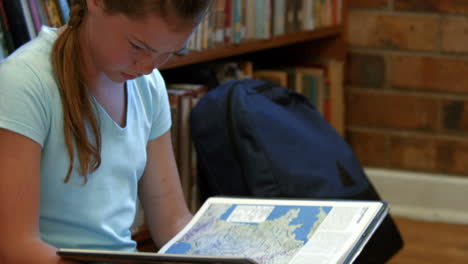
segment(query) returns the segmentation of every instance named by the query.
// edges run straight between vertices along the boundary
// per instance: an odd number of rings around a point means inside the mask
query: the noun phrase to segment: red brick
[[[350,131],[347,136],[348,141],[356,155],[358,159],[363,165],[368,166],[385,167],[388,165],[387,150],[387,136],[383,134],[374,133],[368,132]]]
[[[438,43],[440,28],[439,18],[432,16],[389,15],[387,14],[380,14],[367,11],[350,11],[348,21],[348,31],[349,45],[359,47],[402,49],[426,51],[434,51],[439,49]]]
[[[437,150],[436,144],[432,138],[426,137],[428,138],[393,136],[390,140],[390,162],[392,167],[403,169],[410,169],[432,171],[436,170]]]
[[[374,54],[369,54],[349,53],[348,59],[347,76],[347,83],[356,86],[368,88],[378,88],[383,86],[385,81],[386,71],[386,65],[384,57],[380,55]]]
[[[468,53],[468,17],[447,17],[442,20],[442,50],[445,52]]]
[[[444,100],[442,103],[442,124],[444,129],[449,131],[462,132],[468,132],[468,101],[456,100]]]
[[[350,125],[384,128],[409,129],[432,130],[437,130],[438,124],[433,120],[437,120],[438,114],[438,103],[435,99],[403,94],[399,95],[383,93],[362,91],[349,91],[347,97],[347,118],[346,123]]]
[[[399,88],[419,90],[427,90],[460,93],[468,93],[468,60],[462,59],[443,58],[433,57],[401,56],[394,56],[391,60],[391,73],[390,81],[392,86]]]
[[[375,8],[373,9],[386,8],[388,5],[388,0],[349,0],[348,5],[348,7],[353,8]]]
[[[468,175],[468,141],[463,139],[458,140],[456,139],[449,140],[445,139],[437,140],[437,146],[436,167],[438,171],[442,171],[450,173],[457,174]]]
[[[420,136],[415,135],[411,136],[392,136],[390,139],[391,166],[394,168],[419,170],[424,171],[464,175],[468,175],[468,140],[464,139],[446,139],[435,136]]]
[[[394,5],[396,10],[405,11],[430,12],[450,13],[455,14],[468,14],[468,1],[464,0],[394,0]]]

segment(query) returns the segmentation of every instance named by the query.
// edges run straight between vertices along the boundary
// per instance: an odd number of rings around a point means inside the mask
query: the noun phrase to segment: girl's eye
[[[132,48],[137,49],[135,50],[139,50],[143,49],[143,48],[131,42],[129,42]]]

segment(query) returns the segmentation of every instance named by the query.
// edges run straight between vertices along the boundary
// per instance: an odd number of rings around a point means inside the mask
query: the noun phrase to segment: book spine
[[[241,20],[240,25],[241,23],[240,34],[240,42],[241,42],[245,41],[247,33],[247,0],[240,0],[241,4],[241,10],[240,14]]]
[[[224,40],[224,31],[225,13],[225,9],[224,11],[225,5],[225,0],[216,0],[215,5],[214,15],[215,15],[214,35],[213,40],[213,46],[217,46],[223,44]]]
[[[256,0],[255,3],[255,39],[263,39],[265,30],[264,31],[265,15],[265,10],[264,12],[265,6],[265,0]]]
[[[285,12],[285,33],[290,33],[294,32],[294,8],[295,6],[294,1],[286,1]]]
[[[313,0],[304,0],[303,3],[303,30],[313,30],[315,26],[314,23],[313,3]]]
[[[4,8],[3,0],[0,0],[0,28],[2,28],[5,45],[9,55],[11,53],[15,50],[15,45],[13,39],[6,14],[6,12]]]
[[[272,37],[272,19],[271,21],[272,13],[272,0],[265,0],[264,7],[264,30],[263,37],[264,39],[268,39]]]
[[[206,15],[202,21],[202,49],[207,49],[209,46],[209,36],[210,32],[209,21],[209,15]]]
[[[28,31],[25,19],[23,14],[21,2],[17,0],[15,1],[3,1],[6,16],[9,27],[10,32],[14,43],[15,49],[27,42],[31,39]]]
[[[235,44],[239,44],[241,41],[242,22],[241,19],[242,13],[241,0],[233,0],[233,33],[232,42]]]
[[[272,18],[273,22],[273,35],[276,36],[283,35],[285,32],[285,19],[286,7],[285,9],[286,4],[286,0],[274,0],[273,5],[273,14]]]
[[[29,7],[28,2],[28,0],[20,0],[21,7],[23,15],[24,16],[26,25],[30,39],[35,38],[37,34],[35,26],[33,21],[32,14]]]
[[[41,25],[45,25],[49,26],[50,25],[43,2],[42,1],[44,0],[31,0],[34,1],[37,12],[37,13],[39,16],[40,21]]]
[[[42,25],[38,11],[35,0],[28,0],[29,7],[34,25],[36,33],[38,33],[40,30]]]
[[[0,61],[7,57],[8,55],[8,50],[6,46],[6,43],[3,30],[1,26],[0,29]]]
[[[247,4],[246,2],[247,7],[246,28],[246,40],[250,40],[255,39],[256,28],[256,24],[255,11],[256,6],[255,0],[247,0]]]
[[[225,10],[224,21],[224,45],[228,45],[231,44],[232,40],[231,41],[232,29],[232,10],[233,4],[232,0],[225,0],[225,7],[224,12]]]
[[[299,32],[303,30],[302,26],[303,24],[303,18],[304,20],[302,1],[294,1],[294,7],[293,14],[294,12],[293,19],[293,32]]]
[[[57,0],[57,4],[58,4],[62,19],[63,22],[66,23],[68,22],[69,18],[69,16],[70,8],[67,0]]]
[[[42,0],[42,2],[48,18],[50,26],[58,28],[59,27],[63,24],[57,4],[54,0]]]

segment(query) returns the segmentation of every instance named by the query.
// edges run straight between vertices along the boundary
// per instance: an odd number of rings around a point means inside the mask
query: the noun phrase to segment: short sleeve
[[[42,146],[47,137],[50,125],[50,111],[48,110],[47,97],[41,83],[39,78],[26,64],[12,60],[7,59],[0,64],[0,128],[6,129],[17,133],[27,137],[37,142]]]
[[[165,133],[170,129],[171,125],[171,119],[170,106],[167,92],[164,80],[158,70],[155,70],[151,75],[152,81],[149,83],[155,87],[151,87],[154,92],[153,101],[153,107],[154,107],[151,130],[150,131],[149,140],[151,140],[159,137]]]

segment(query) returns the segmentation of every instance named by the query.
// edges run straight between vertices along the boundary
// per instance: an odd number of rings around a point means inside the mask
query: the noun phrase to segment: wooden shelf
[[[307,41],[330,37],[339,36],[342,32],[342,26],[335,26],[331,27],[320,28],[316,30],[287,34],[263,40],[253,40],[245,43],[228,45],[229,46],[222,46],[201,51],[192,51],[185,55],[178,56],[173,58],[167,63],[160,68],[161,70],[174,68],[187,65],[211,61],[252,52],[264,50]]]

